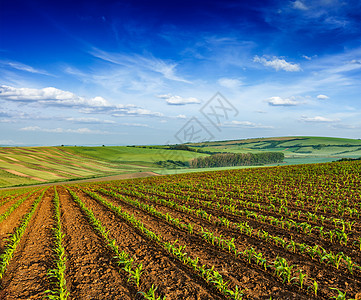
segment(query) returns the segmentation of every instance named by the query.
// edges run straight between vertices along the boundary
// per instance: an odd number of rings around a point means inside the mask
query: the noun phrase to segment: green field
[[[351,158],[357,158],[361,156],[361,140],[323,137],[276,137],[274,138],[246,139],[242,140],[210,142],[193,144],[187,144],[194,149],[200,149],[205,151],[245,153],[245,152],[282,151],[285,155],[286,161],[291,162],[292,159],[305,159],[306,164],[308,159],[312,160],[309,162],[325,162],[327,159],[332,160],[344,157]],[[317,161],[318,157],[321,161]]]
[[[82,179],[87,178],[103,177],[113,175],[143,172],[153,172],[164,175],[169,174],[229,169],[228,167],[207,169],[188,169],[177,162],[188,162],[195,158],[210,155],[202,152],[211,152],[255,153],[275,151],[285,153],[285,160],[281,165],[303,164],[329,162],[344,158],[356,158],[361,157],[361,140],[323,137],[276,137],[269,138],[250,139],[187,144],[193,151],[179,150],[170,150],[168,146],[136,146],[74,147],[67,146],[63,147],[0,147],[0,187],[5,187]],[[159,161],[166,162],[160,166]],[[246,168],[244,167],[231,167],[235,168]]]

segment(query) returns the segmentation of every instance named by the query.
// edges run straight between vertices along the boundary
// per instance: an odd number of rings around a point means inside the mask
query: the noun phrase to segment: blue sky
[[[258,137],[305,135],[361,138],[361,1],[322,0],[262,1],[40,1],[0,1],[0,144],[13,145],[99,145],[160,144],[211,139],[218,140]],[[220,105],[228,108],[215,114]],[[212,98],[218,91],[222,98]],[[185,135],[186,130],[192,130],[193,135]]]

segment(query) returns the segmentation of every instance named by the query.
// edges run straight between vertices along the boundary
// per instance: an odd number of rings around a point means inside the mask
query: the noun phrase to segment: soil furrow
[[[125,276],[119,273],[118,268],[112,260],[112,254],[107,248],[102,238],[97,235],[79,208],[71,198],[68,192],[62,187],[57,187],[60,200],[60,207],[63,235],[64,233],[63,245],[66,250],[66,255],[68,260],[66,264],[66,272],[67,288],[70,294],[70,299],[120,299],[129,300],[135,298],[136,292],[127,284]]]
[[[92,209],[95,215],[109,231],[110,236],[116,240],[119,248],[136,257],[136,263],[142,263],[144,272],[141,280],[156,285],[161,292],[165,295],[167,300],[190,299],[204,300],[213,299],[224,299],[221,295],[195,274],[187,267],[173,258],[163,249],[158,245],[145,237],[122,219],[92,198],[82,192],[77,191],[77,193],[88,207]],[[134,214],[137,219],[139,214]]]
[[[20,223],[21,219],[30,209],[32,204],[38,196],[39,196],[40,192],[36,192],[32,195],[19,206],[16,210],[11,213],[7,219],[1,222],[0,227],[0,253],[2,253],[4,249],[5,244],[5,240],[8,236],[9,234],[13,233],[15,229]],[[17,198],[17,200],[19,199],[21,198]],[[13,204],[16,202],[12,203]]]
[[[13,204],[21,198],[25,196],[27,194],[25,193],[23,194],[22,194],[18,196],[17,196],[5,203],[1,204],[0,209],[0,216],[7,211],[7,209],[11,207]]]
[[[50,288],[50,281],[47,274],[48,270],[53,266],[51,258],[52,254],[51,245],[52,247],[52,234],[51,229],[53,225],[51,203],[53,192],[50,188],[45,193],[17,248],[14,256],[3,278],[2,285],[2,290],[0,296],[1,299],[43,299],[45,291]]]
[[[189,213],[170,208],[164,205],[143,199],[145,198],[139,199],[138,200],[153,206],[159,211],[165,214],[168,213],[185,223],[191,223],[196,224],[198,230],[200,230],[200,226],[218,234],[222,234],[223,237],[229,239],[236,238],[236,241],[239,245],[239,249],[243,250],[248,247],[255,247],[256,244],[259,252],[265,253],[269,252],[269,247],[264,240],[255,235],[251,237],[241,233],[237,230],[233,229],[229,229],[224,226],[219,225],[215,225],[207,220],[201,218],[190,214]],[[302,270],[316,270],[315,273],[310,276],[317,276],[317,269],[326,269],[331,275],[326,276],[331,279],[335,276],[347,278],[356,285],[361,285],[360,271],[354,271],[352,276],[343,266],[342,271],[328,265],[320,263],[318,260],[312,259],[307,255],[302,255],[273,244],[272,248],[276,253],[285,258],[293,264],[300,264],[302,261]],[[276,231],[271,227],[264,226],[264,230],[268,231],[270,234],[279,235],[279,231]],[[295,239],[293,235],[288,235],[288,239],[292,238],[295,242],[299,242],[297,238]],[[272,254],[271,260],[274,261],[277,255],[273,253]],[[137,200],[134,196],[130,198]],[[358,255],[356,252],[354,256]]]
[[[317,235],[313,234],[308,235],[299,233],[294,230],[290,231],[286,229],[282,228],[269,224],[260,222],[257,220],[248,218],[244,216],[238,216],[219,210],[205,207],[199,204],[193,202],[191,203],[187,203],[184,201],[179,200],[178,204],[184,204],[189,207],[195,209],[200,208],[216,217],[225,217],[231,221],[236,223],[247,222],[249,223],[249,225],[258,230],[264,230],[270,233],[270,234],[280,236],[284,238],[291,239],[298,243],[304,243],[312,246],[317,245],[321,246],[329,251],[336,253],[342,252],[352,258],[353,261],[360,265],[361,265],[361,257],[358,251],[350,245],[350,244],[346,246],[335,243],[330,243],[329,241],[319,238]],[[159,207],[163,206],[163,205],[148,201],[143,196],[140,200],[150,203]],[[133,198],[129,193],[121,191],[117,191],[117,193]],[[157,195],[158,198],[169,200],[165,197]],[[151,193],[150,195],[155,195]],[[186,214],[182,212],[181,214]]]
[[[298,290],[295,286],[285,286],[268,272],[266,272],[256,265],[250,267],[248,263],[240,259],[235,259],[227,251],[222,251],[216,247],[208,244],[202,239],[195,235],[189,235],[189,233],[171,225],[163,220],[158,218],[117,199],[103,195],[107,200],[119,205],[126,211],[133,214],[143,221],[148,228],[157,234],[161,234],[165,240],[172,242],[178,240],[178,244],[182,245],[187,244],[186,252],[194,258],[199,257],[200,265],[204,264],[209,267],[214,266],[224,276],[234,284],[239,286],[243,289],[252,290],[252,296],[258,299],[267,299],[271,296],[278,299],[310,299],[310,295],[306,295]]]

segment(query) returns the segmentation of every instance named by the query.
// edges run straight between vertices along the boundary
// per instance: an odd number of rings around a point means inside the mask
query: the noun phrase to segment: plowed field
[[[361,165],[358,161],[334,163],[238,170],[188,174],[96,183],[87,183],[1,192],[0,197],[0,299],[253,299],[361,299],[361,185],[360,181]]]

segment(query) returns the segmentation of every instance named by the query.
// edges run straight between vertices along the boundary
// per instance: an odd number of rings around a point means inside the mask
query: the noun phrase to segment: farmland
[[[361,205],[360,161],[229,170],[95,183],[84,183],[0,191],[0,299],[6,299],[86,299],[352,299],[361,299],[361,225],[360,221]]]
[[[285,157],[283,165],[329,162],[342,158],[357,158],[361,156],[361,140],[320,137],[277,137],[273,138],[250,139],[189,144],[188,146],[192,151],[169,149],[169,146],[119,146],[89,147],[77,146],[41,147],[0,147],[0,187],[6,187],[36,184],[103,177],[117,175],[128,175],[132,177],[142,177],[146,172],[150,175],[155,173],[165,175],[177,173],[198,172],[197,168],[189,168],[190,160],[208,157],[212,153],[220,153],[224,152],[237,154],[246,153],[259,154],[267,152],[274,152],[283,153]],[[205,168],[201,171],[216,170],[213,168]],[[243,168],[242,165],[235,168]]]

